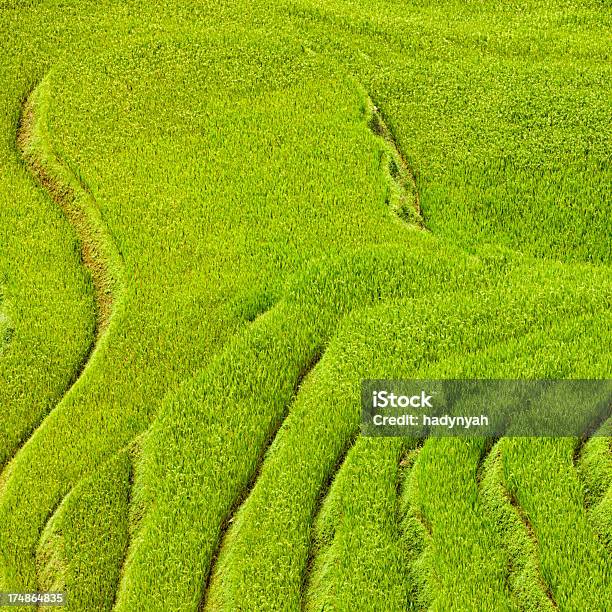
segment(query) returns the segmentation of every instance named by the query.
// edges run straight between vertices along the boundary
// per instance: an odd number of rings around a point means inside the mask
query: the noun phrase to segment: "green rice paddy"
[[[450,610],[607,611],[612,600],[612,467],[609,420],[585,438],[369,438],[360,435],[361,380],[399,378],[612,378],[611,49],[612,12],[607,2],[336,0],[114,2],[0,0],[0,592],[64,592],[68,611]]]

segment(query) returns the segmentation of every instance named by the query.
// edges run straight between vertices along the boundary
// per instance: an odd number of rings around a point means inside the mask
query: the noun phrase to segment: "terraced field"
[[[602,2],[335,0],[117,2],[0,1],[0,592],[62,591],[68,611],[283,610],[608,610],[612,595],[612,453],[609,418],[583,438],[371,438],[360,435],[361,380],[404,378],[612,378],[612,283],[610,6]]]

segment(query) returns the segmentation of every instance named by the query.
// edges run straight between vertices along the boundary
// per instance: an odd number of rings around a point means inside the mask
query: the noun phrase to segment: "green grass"
[[[609,51],[605,42],[612,15],[595,2],[580,6],[571,3],[525,2],[516,11],[496,3],[422,3],[413,9],[400,2],[342,2],[326,3],[306,1],[292,5],[301,32],[313,49],[340,58],[344,57],[388,118],[389,126],[415,169],[424,216],[431,231],[468,246],[489,241],[543,257],[600,262],[610,262],[610,242],[606,238],[612,230],[609,209],[609,98],[601,88],[610,78]]]
[[[599,538],[609,549],[612,544],[612,468],[610,452],[610,419],[602,425],[598,435],[589,439],[579,453],[577,466],[579,473],[582,478],[585,494],[585,500],[588,510],[588,515]]]
[[[403,609],[409,602],[408,595],[412,586],[410,568],[402,549],[399,525],[396,519],[397,499],[398,465],[403,451],[403,441],[399,439],[383,439],[359,438],[343,465],[342,471],[334,482],[333,497],[326,508],[326,514],[321,523],[321,531],[333,530],[333,537],[327,548],[322,537],[316,561],[309,575],[306,610],[337,609],[346,610],[366,608],[372,610]],[[264,600],[266,605],[261,609],[275,609],[275,605],[269,606],[270,600]]]
[[[36,558],[38,573],[39,586],[46,591],[60,591],[70,593],[70,606],[76,609],[111,610],[121,567],[129,539],[128,519],[131,471],[131,461],[127,452],[122,452],[101,468],[95,475],[81,481],[65,498],[48,522],[41,536]]]
[[[0,147],[0,170],[3,176],[0,186],[0,279],[2,285],[2,301],[0,305],[0,404],[3,410],[0,425],[0,466],[4,466],[40,421],[60,400],[65,390],[76,378],[91,344],[93,325],[93,310],[88,276],[81,267],[75,233],[61,211],[45,195],[29,174],[21,160],[15,144],[15,137],[22,99],[33,75],[20,74],[18,82],[14,81],[18,58],[4,54],[0,99],[0,117],[2,136]],[[3,40],[12,40],[6,20],[0,19]]]
[[[358,436],[361,379],[426,377],[609,378],[612,292],[610,185],[609,9],[600,3],[500,2],[298,1],[125,3],[44,1],[37,3],[0,2],[0,405],[0,590],[66,589],[69,610],[460,609],[602,609],[609,598],[612,500],[608,435],[585,440],[477,439],[380,440]],[[32,137],[20,152],[15,137],[26,100],[33,106]],[[36,182],[41,167],[52,182]]]
[[[581,488],[572,463],[572,454],[575,444],[572,440],[552,440],[544,439],[536,441],[519,438],[508,443],[506,452],[502,454],[506,486],[529,517],[539,545],[542,577],[554,595],[555,600],[562,609],[582,608],[595,609],[611,597],[610,584],[609,552],[598,539],[593,537],[593,529],[588,523]],[[559,539],[559,533],[567,533],[566,537]]]
[[[376,378],[382,372],[395,377],[414,360],[416,365],[423,359],[422,352],[431,346],[423,333],[415,333],[419,321],[429,321],[425,329],[440,330],[431,320],[432,305],[423,299],[404,307],[391,317],[390,310],[367,311],[350,328],[351,334],[343,333],[328,346],[324,357],[304,386],[267,455],[254,489],[233,519],[217,563],[210,594],[211,608],[235,609],[243,602],[258,601],[257,609],[275,609],[299,596],[304,564],[309,556],[309,539],[306,527],[312,519],[320,490],[346,444],[357,431],[359,415],[359,381],[363,378]],[[486,336],[477,339],[467,332],[464,337],[449,336],[449,341],[466,349],[460,368],[458,359],[443,359],[448,352],[443,335],[438,336],[439,342],[428,353],[429,369],[416,371],[423,377],[434,375],[462,375],[467,363],[473,362],[483,369],[496,354],[506,358],[517,353],[517,346],[508,350],[505,343],[493,344],[493,350],[478,349],[478,342],[491,342]],[[336,594],[334,603],[347,609],[365,607],[373,591],[358,595],[362,580],[350,579],[351,569],[358,573],[359,563],[373,557],[365,536],[360,539],[355,535],[360,518],[352,521],[346,531],[355,542],[337,563],[353,562],[336,575],[334,562],[328,562],[329,569],[316,582],[328,586],[333,575],[342,595]],[[459,462],[459,469],[466,470],[466,486],[459,486],[459,473],[446,477],[446,489],[431,492],[432,500],[449,499],[452,491],[457,498],[452,505],[438,509],[446,512],[443,536],[451,537],[446,530],[451,524],[458,540],[464,535],[474,547],[477,534],[480,538],[484,525],[491,527],[488,517],[482,515],[476,523],[458,510],[469,501],[466,490],[471,475],[470,464],[465,458],[461,461],[449,461],[448,468]],[[489,584],[489,602],[485,605],[486,577],[491,581],[490,541],[481,547],[480,558],[475,558],[474,549],[456,548],[454,552],[465,561],[476,575],[462,584],[459,580],[452,586],[472,589],[472,599],[465,600],[465,610],[481,602],[483,609],[494,609],[501,600],[490,597],[503,593],[505,563],[498,564],[496,581]],[[561,359],[568,346],[551,342],[551,329],[547,328],[546,334],[528,335],[521,348],[538,346],[538,342],[557,359]],[[356,505],[361,501],[355,490],[364,491],[364,512],[373,502],[369,495],[376,484],[361,470],[359,486],[356,482],[347,489]],[[370,321],[383,321],[396,335],[393,350],[373,344],[373,338],[389,339],[389,334],[374,333]],[[372,589],[379,583],[380,607],[387,595],[385,579],[392,570],[388,564],[380,563],[381,572],[367,584]],[[457,440],[432,441],[431,452],[444,456],[456,446]],[[441,320],[449,317],[448,307],[457,301],[453,293],[446,301],[434,293]],[[589,329],[589,323],[584,321],[572,331],[574,340]],[[476,320],[481,324],[492,304],[486,303]],[[441,469],[440,460],[423,463],[431,470]],[[399,321],[408,319],[407,312],[415,319],[412,324],[399,325]],[[525,296],[515,296],[517,306],[525,307]],[[514,317],[517,325],[529,325],[531,320]],[[372,525],[366,533],[373,540],[378,530]],[[378,370],[373,368],[372,353],[376,353]],[[268,538],[269,533],[283,534],[278,540]],[[300,503],[296,505],[293,494],[299,490]],[[436,566],[436,572],[441,572],[442,555]],[[340,503],[336,512],[343,513],[346,506]],[[315,596],[313,607],[324,605]],[[458,589],[444,591],[459,597]],[[371,479],[376,480],[379,474],[373,469]],[[348,603],[349,590],[356,598]],[[478,461],[479,453],[476,445],[474,461]],[[265,570],[274,566],[273,575]],[[315,593],[324,587],[314,586]],[[465,319],[466,333],[470,322]],[[553,341],[561,334],[552,334]]]

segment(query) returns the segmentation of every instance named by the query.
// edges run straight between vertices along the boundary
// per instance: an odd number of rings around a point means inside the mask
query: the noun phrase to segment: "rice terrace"
[[[134,612],[215,611],[611,611],[612,602],[612,6],[608,0],[338,0],[214,1],[0,0],[0,609]],[[510,396],[521,382],[550,385],[525,408],[526,436],[509,415],[495,431],[457,412],[413,436],[365,429],[364,401],[429,411],[438,398],[423,381],[445,381],[449,399],[464,381],[484,381],[483,401],[490,407],[508,399],[485,381],[504,381]],[[417,381],[422,386],[404,395],[379,391],[371,381]],[[547,407],[562,406],[578,430],[546,436],[560,420]],[[590,395],[571,395],[578,382],[601,383]],[[468,423],[463,432],[435,433],[432,427]],[[595,418],[584,414],[590,403],[599,407]],[[392,417],[384,426],[407,427]]]

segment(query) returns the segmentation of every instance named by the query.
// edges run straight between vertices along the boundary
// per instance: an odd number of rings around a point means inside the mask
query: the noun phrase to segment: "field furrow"
[[[612,430],[612,420],[608,419],[601,427],[597,434],[585,441],[574,455],[574,463],[581,479],[584,492],[584,497],[589,519],[595,532],[608,549],[612,551]]]
[[[82,261],[90,276],[93,286],[95,320],[94,335],[78,367],[73,374],[64,393],[65,397],[78,382],[88,364],[97,345],[109,324],[113,309],[113,303],[118,297],[122,264],[121,259],[104,226],[95,201],[81,179],[74,175],[53,150],[47,116],[50,103],[48,86],[44,78],[25,100],[21,114],[16,135],[17,146],[30,171],[39,184],[62,210],[75,230],[80,242]],[[0,486],[10,475],[10,465],[0,479]],[[40,423],[30,432],[29,437],[34,436]],[[25,438],[21,445],[23,447],[29,438]],[[18,447],[13,450],[14,456],[19,451]]]
[[[410,572],[411,568],[404,555],[400,525],[397,521],[397,486],[400,460],[404,453],[403,440],[368,439],[360,437],[349,453],[336,479],[317,522],[317,544],[319,551],[315,558],[305,601],[305,610],[336,609],[363,609],[376,610],[403,609],[415,589]]]
[[[607,417],[591,435],[581,438],[575,448],[573,460],[576,468],[584,484],[586,506],[590,507],[600,501],[610,485],[612,485],[612,454],[611,450],[612,418]]]
[[[610,592],[607,570],[608,553],[597,537],[585,510],[582,490],[572,465],[573,440],[569,438],[532,440],[525,438],[508,438],[500,442],[497,451],[488,466],[488,473],[483,480],[483,490],[492,518],[496,518],[502,530],[508,551],[512,551],[512,587],[521,605],[557,607],[561,609],[571,609],[584,605],[588,609],[597,609],[598,603],[607,599]],[[535,488],[530,484],[536,475],[547,473],[547,485]]]
[[[383,139],[387,146],[388,150],[386,162],[390,183],[390,194],[387,198],[392,209],[400,219],[426,230],[422,213],[419,194],[414,171],[407,161],[405,156],[401,151],[396,140],[384,119],[381,111],[368,95],[367,102],[367,112],[371,113],[368,124],[373,133]]]
[[[108,462],[95,474],[77,484],[63,500],[43,531],[37,551],[38,589],[45,591],[59,591],[71,593],[70,607],[74,610],[111,610],[121,574],[121,569],[129,543],[129,517],[131,502],[133,448],[128,451],[122,451]]]
[[[251,498],[254,489],[259,483],[262,471],[271,452],[271,448],[276,444],[279,432],[285,425],[293,407],[295,399],[300,392],[302,385],[319,362],[322,356],[321,352],[315,352],[309,362],[302,367],[294,384],[293,398],[287,408],[286,412],[275,429],[270,436],[258,460],[256,469],[245,489],[235,503],[235,507],[225,521],[222,527],[217,548],[213,556],[202,601],[199,608],[213,610],[223,608],[218,602],[220,596],[217,592],[221,587],[217,585],[224,570],[219,568],[225,564],[229,549],[235,547],[237,525],[245,511],[245,507],[251,504]]]
[[[99,209],[90,191],[80,177],[76,176],[55,152],[50,131],[49,120],[50,95],[48,77],[44,78],[30,94],[24,103],[16,137],[18,147],[30,171],[39,183],[62,210],[73,226],[80,240],[82,261],[91,276],[94,292],[96,319],[95,337],[98,341],[109,325],[113,310],[113,305],[119,297],[123,261],[100,216]],[[90,353],[95,349],[92,345]]]
[[[16,134],[17,146],[33,176],[56,204],[61,208],[73,227],[80,242],[82,261],[90,276],[93,288],[95,318],[96,322],[91,343],[59,403],[60,405],[79,383],[110,322],[114,303],[118,299],[121,285],[122,260],[107,232],[92,194],[54,151],[48,121],[48,115],[50,103],[48,77],[45,77],[30,94],[24,103]],[[46,422],[44,418],[32,431],[27,439],[14,451],[13,462],[8,464],[0,478],[0,493],[5,494],[14,473],[14,465],[19,455]],[[41,525],[48,526],[65,498],[61,495],[56,497],[47,518],[41,521]],[[25,574],[29,576],[27,583],[34,584],[32,556],[24,566]],[[7,552],[11,545],[6,542]],[[5,580],[11,581],[7,574]],[[45,533],[46,527],[40,532]]]
[[[2,411],[0,422],[0,470],[4,469],[42,420],[58,403],[79,375],[91,345],[95,326],[90,278],[82,263],[74,229],[63,212],[33,178],[17,146],[16,138],[27,90],[31,91],[31,80],[36,72],[31,65],[22,73],[24,66],[17,67],[10,56],[4,55],[0,71],[3,76],[0,101],[2,143],[0,147],[0,164],[2,179],[0,190],[0,283],[3,295],[0,316],[0,404]],[[17,77],[18,84],[15,88],[8,86],[8,82]]]
[[[347,442],[337,459],[335,464],[331,470],[319,492],[316,502],[312,511],[312,518],[309,530],[309,543],[306,561],[303,566],[300,597],[301,601],[301,607],[304,608],[306,604],[308,590],[309,592],[313,572],[320,545],[317,539],[317,534],[316,529],[322,515],[326,506],[335,481],[343,466],[351,450],[356,444],[358,437],[356,432]]]
[[[482,483],[483,499],[493,523],[497,524],[505,547],[509,555],[508,576],[509,588],[520,609],[547,610],[555,609],[556,605],[549,597],[549,587],[543,582],[538,554],[537,542],[533,536],[533,530],[520,507],[512,498],[506,489],[504,482],[501,455],[503,445],[499,442],[487,459]]]

